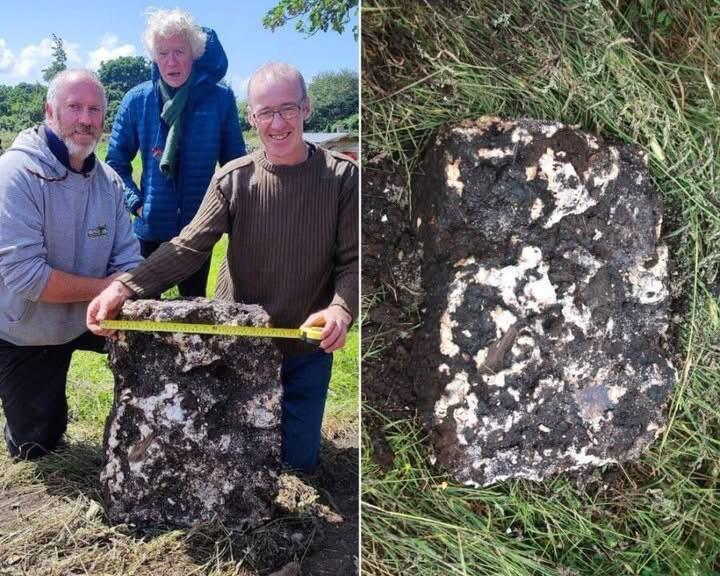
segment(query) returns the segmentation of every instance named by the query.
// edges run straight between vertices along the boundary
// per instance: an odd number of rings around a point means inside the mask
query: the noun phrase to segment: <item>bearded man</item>
[[[105,340],[86,332],[85,311],[88,303],[119,274],[131,270],[141,262],[139,244],[132,234],[130,220],[124,206],[123,183],[113,170],[96,158],[94,152],[101,134],[107,103],[104,88],[95,74],[86,70],[66,70],[57,75],[49,85],[43,125],[22,131],[0,159],[0,396],[6,421],[4,431],[8,453],[17,458],[32,458],[57,448],[67,426],[66,378],[73,351],[79,349],[102,351]]]

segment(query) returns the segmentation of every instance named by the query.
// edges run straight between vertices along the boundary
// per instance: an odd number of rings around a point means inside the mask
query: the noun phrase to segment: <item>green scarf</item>
[[[174,177],[176,173],[178,153],[180,146],[184,116],[184,111],[190,95],[194,75],[191,71],[189,78],[181,87],[176,90],[173,96],[170,88],[161,77],[158,84],[163,103],[161,118],[169,127],[168,133],[162,157],[160,161],[160,168],[164,175]]]

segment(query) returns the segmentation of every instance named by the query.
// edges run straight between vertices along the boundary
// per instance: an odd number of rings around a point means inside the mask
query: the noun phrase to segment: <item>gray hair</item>
[[[283,62],[269,62],[257,69],[250,78],[247,89],[248,101],[250,101],[252,90],[255,84],[265,81],[277,79],[285,79],[297,82],[301,89],[301,99],[307,98],[307,91],[305,81],[298,69],[291,65]]]
[[[59,95],[68,83],[72,81],[83,80],[89,81],[99,87],[103,96],[103,114],[107,109],[107,97],[105,89],[97,74],[89,69],[67,69],[60,72],[50,81],[47,92],[46,99],[47,102],[54,111],[57,107]]]
[[[154,61],[156,60],[155,43],[158,38],[168,38],[179,35],[187,39],[191,49],[193,60],[197,60],[204,54],[207,40],[207,34],[199,25],[195,24],[193,17],[190,13],[179,9],[162,10],[158,9],[151,9],[146,12],[148,16],[147,26],[143,36],[145,46]]]

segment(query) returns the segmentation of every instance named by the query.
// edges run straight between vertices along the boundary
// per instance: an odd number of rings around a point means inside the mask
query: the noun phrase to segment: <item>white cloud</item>
[[[250,77],[236,74],[232,74],[225,78],[230,84],[232,88],[236,98],[240,100],[246,99],[247,95],[247,90]]]
[[[119,45],[119,39],[116,35],[110,34],[105,34],[100,41],[99,47],[94,50],[90,51],[86,64],[87,67],[94,70],[98,69],[103,61],[108,61],[123,56],[134,56],[136,52],[135,46],[131,44],[125,44]]]
[[[0,38],[0,78],[11,83],[42,80],[42,69],[47,67],[53,60],[53,41],[51,37],[41,39],[37,44],[27,45],[21,49],[17,56],[8,48],[5,40]],[[67,57],[67,65],[72,66],[77,65],[81,60],[79,54],[79,44],[63,42],[63,46]]]
[[[12,69],[15,59],[15,58],[11,50],[7,48],[6,41],[0,37],[0,73],[8,72]]]
[[[52,37],[47,37],[34,44],[25,45],[21,50],[12,50],[4,39],[0,38],[0,83],[7,84],[15,84],[19,82],[42,82],[42,70],[50,65],[53,60],[53,50],[54,43]],[[63,39],[63,45],[67,58],[66,65],[70,68],[84,66],[95,70],[99,68],[101,62],[122,56],[132,56],[136,54],[136,48],[131,44],[120,44],[118,37],[112,34],[105,34],[100,40],[99,45],[93,50],[89,51],[81,50],[79,44]]]
[[[51,38],[44,38],[37,44],[32,44],[24,47],[20,52],[14,64],[12,72],[14,76],[24,77],[28,77],[34,72],[44,67],[48,64],[52,62],[52,51],[53,43]]]

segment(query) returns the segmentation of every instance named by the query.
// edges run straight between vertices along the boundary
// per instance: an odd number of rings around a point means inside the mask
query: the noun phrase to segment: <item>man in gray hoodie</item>
[[[86,332],[85,315],[86,304],[108,285],[114,277],[137,266],[142,260],[137,240],[132,235],[129,217],[124,206],[123,183],[114,171],[96,157],[94,151],[100,137],[107,103],[103,87],[95,74],[86,70],[67,70],[55,77],[48,88],[44,125],[22,131],[0,159],[0,395],[6,420],[4,432],[9,454],[21,458],[33,458],[56,448],[67,426],[66,377],[73,351],[79,349],[102,351],[104,340]]]

